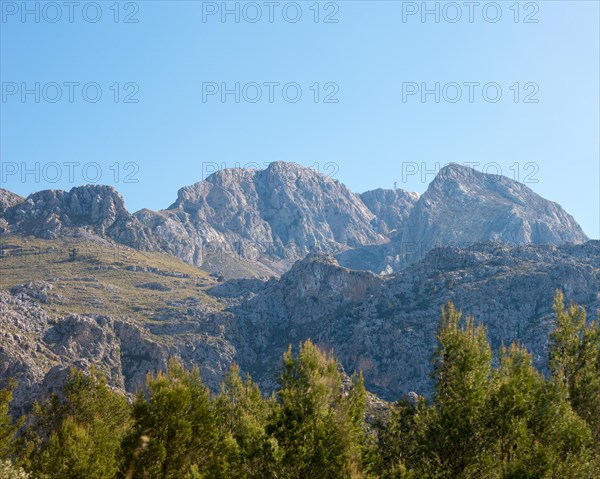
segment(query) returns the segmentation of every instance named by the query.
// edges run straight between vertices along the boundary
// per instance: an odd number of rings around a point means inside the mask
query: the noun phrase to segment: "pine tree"
[[[276,477],[274,473],[274,445],[268,436],[266,431],[268,416],[275,405],[273,398],[263,399],[258,387],[248,375],[245,380],[241,379],[238,366],[234,365],[222,384],[221,392],[216,399],[214,406],[221,448],[227,454],[227,466],[226,477],[233,479],[266,479],[270,477]]]
[[[311,342],[308,341],[301,345],[298,356],[293,356],[291,347],[284,356],[284,361],[278,394],[280,405],[273,414],[269,431],[277,441],[280,454],[278,460],[279,477],[289,479],[309,479],[313,478],[332,479],[358,477],[360,473],[360,440],[358,429],[364,415],[363,399],[359,397],[362,393],[354,385],[348,394],[344,392],[339,366],[333,358],[323,353]]]
[[[491,390],[484,420],[484,440],[488,446],[478,461],[488,466],[485,477],[517,477],[527,473],[529,462],[535,457],[538,441],[531,427],[534,405],[544,388],[544,379],[532,365],[531,355],[520,346],[514,344],[509,348],[503,348],[500,355],[498,368],[492,373]]]
[[[406,396],[392,406],[386,425],[380,426],[378,446],[378,451],[380,455],[380,463],[377,472],[382,479],[406,479],[416,477],[410,468],[419,468],[426,459],[422,454],[424,441],[423,436],[422,425],[427,424],[427,420],[422,420],[421,415],[426,415],[430,411],[423,398],[418,398],[414,402],[407,397]]]
[[[358,372],[353,374],[351,378],[352,383],[348,392],[347,401],[347,412],[350,429],[350,437],[352,442],[350,447],[351,463],[354,467],[355,475],[358,476],[361,470],[369,469],[370,465],[368,456],[370,453],[370,448],[373,446],[371,442],[372,438],[368,437],[366,433],[365,417],[367,404],[367,392],[365,388],[362,372]]]
[[[460,312],[450,302],[442,311],[441,329],[437,335],[438,345],[434,355],[435,403],[433,410],[423,415],[425,434],[425,445],[420,466],[421,474],[416,477],[426,476],[452,479],[474,477],[483,472],[471,470],[486,444],[482,440],[482,425],[489,387],[492,355],[484,327],[475,323],[471,316],[463,320]]]
[[[521,346],[512,344],[510,348],[502,348],[499,367],[493,372],[491,388],[484,426],[484,441],[487,446],[477,461],[482,478],[560,477],[595,478],[591,447],[591,432],[588,426],[573,410],[562,388],[547,380],[534,368],[531,355]]]
[[[592,428],[596,441],[600,442],[600,320],[587,323],[585,309],[574,304],[565,309],[564,304],[564,298],[563,293],[557,290],[554,303],[555,327],[550,336],[550,350],[549,365],[556,384],[564,388],[574,409]]]
[[[94,368],[87,374],[73,368],[63,390],[64,400],[54,396],[41,406],[36,404],[26,437],[28,456],[23,458],[23,462],[29,466],[38,477],[52,479],[75,479],[83,477],[94,479],[112,479],[122,465],[121,442],[129,427],[129,409],[125,397],[113,391],[107,386],[104,376]]]
[[[18,430],[23,424],[23,419],[14,422],[10,412],[10,404],[13,398],[13,391],[16,386],[16,381],[9,381],[8,387],[4,389],[0,389],[0,460],[9,459],[15,451],[15,437]]]
[[[149,375],[147,380],[148,400],[140,393],[134,404],[135,428],[126,442],[128,460],[126,477],[177,479],[185,477],[203,478],[215,469],[217,478],[223,467],[219,464],[222,453],[218,448],[218,437],[208,389],[202,382],[198,368],[187,371],[179,360],[172,358],[166,373],[158,372],[155,376]]]

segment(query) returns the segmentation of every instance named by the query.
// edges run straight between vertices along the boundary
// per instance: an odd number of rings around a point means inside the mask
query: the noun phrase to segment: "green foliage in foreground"
[[[110,389],[99,371],[72,371],[60,397],[54,396],[35,408],[25,421],[13,421],[8,412],[14,384],[0,393],[0,478],[70,479],[157,478],[206,479],[402,479],[583,479],[600,477],[600,327],[598,321],[588,322],[583,309],[575,305],[565,308],[562,293],[557,293],[554,306],[555,328],[550,337],[549,379],[535,369],[531,355],[518,343],[501,349],[495,367],[484,327],[469,317],[465,318],[450,304],[443,308],[433,363],[435,394],[429,403],[422,398],[404,398],[392,406],[389,416],[375,424],[366,424],[367,395],[360,375],[345,379],[338,363],[308,340],[294,353],[291,348],[284,355],[277,394],[264,398],[250,377],[242,378],[236,366],[224,380],[220,394],[212,396],[202,381],[198,369],[186,370],[178,360],[171,360],[167,371],[147,377],[146,391],[130,403],[120,394]]]

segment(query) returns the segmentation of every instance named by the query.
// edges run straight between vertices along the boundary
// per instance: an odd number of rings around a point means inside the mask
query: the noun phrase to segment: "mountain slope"
[[[412,209],[418,200],[418,194],[405,191],[401,189],[387,190],[382,188],[361,193],[360,198],[376,217],[372,220],[378,232],[393,237],[398,237],[402,235],[407,220]]]
[[[132,215],[125,208],[123,199],[112,187],[91,185],[74,188],[70,192],[48,190],[32,194],[25,200],[15,199],[6,192],[3,196],[1,213],[7,225],[2,230],[49,239],[84,231],[97,236],[114,240],[139,250],[166,252],[190,264],[223,274],[228,277],[279,275],[298,259],[312,251],[337,252],[362,245],[386,243],[388,239],[375,231],[371,223],[374,215],[357,196],[340,183],[314,171],[294,164],[273,163],[265,170],[233,169],[216,172],[205,180],[179,190],[177,201],[166,210],[156,212],[145,209]]]
[[[509,244],[559,244],[568,243],[581,244],[589,239],[574,219],[557,203],[544,199],[523,184],[503,176],[487,174],[453,163],[441,169],[426,191],[418,200],[404,207],[405,217],[394,226],[399,230],[390,243],[379,245],[370,245],[339,253],[337,257],[341,264],[350,268],[364,269],[386,274],[400,270],[409,264],[424,257],[434,247],[448,245],[467,247],[480,241],[502,241]],[[394,210],[389,206],[383,213],[388,215]]]
[[[551,309],[554,292],[559,287],[571,299],[588,307],[592,317],[600,303],[600,243],[591,241],[583,245],[510,247],[501,243],[481,243],[470,249],[448,247],[431,250],[423,259],[397,274],[386,277],[339,267],[331,257],[310,257],[298,263],[279,280],[266,283],[263,289],[254,288],[251,294],[240,293],[243,299],[228,309],[250,328],[247,344],[238,345],[241,364],[267,387],[272,386],[273,376],[269,366],[275,363],[288,344],[311,338],[322,347],[334,350],[347,372],[363,370],[368,389],[389,400],[408,392],[430,393],[429,359],[433,351],[441,306],[449,301],[486,324],[494,347],[519,340],[531,350],[537,363],[543,365],[546,358],[546,338],[551,326]]]
[[[297,260],[311,252],[334,253],[344,266],[388,274],[418,259],[435,246],[453,244],[462,246],[481,241],[498,240],[514,244],[555,244],[585,242],[587,238],[577,223],[558,204],[544,199],[522,184],[505,177],[485,174],[453,163],[441,170],[422,196],[400,190],[374,190],[358,196],[337,181],[295,164],[272,163],[265,170],[233,169],[216,172],[205,180],[181,189],[174,204],[162,211],[142,210],[132,215],[126,210],[123,199],[112,187],[93,185],[74,188],[70,192],[48,190],[32,194],[25,200],[5,190],[0,191],[0,232],[28,235],[49,239],[85,234],[112,240],[139,250],[165,252],[191,264],[230,278],[280,276]]]
[[[160,249],[167,250],[193,264],[202,265],[216,256],[232,256],[241,261],[250,261],[279,273],[283,272],[295,261],[311,251],[335,252],[361,245],[382,243],[388,240],[375,232],[370,223],[373,215],[357,196],[340,183],[301,166],[283,163],[272,163],[266,170],[234,169],[219,171],[203,181],[181,189],[176,202],[166,211],[155,213],[146,210],[135,215],[138,220],[153,232]]]
[[[382,276],[340,267],[331,256],[311,255],[297,263],[278,280],[239,279],[221,283],[168,255],[138,252],[110,242],[91,242],[86,237],[51,240],[11,237],[4,245],[0,268],[0,377],[19,379],[18,407],[22,407],[52,387],[57,387],[71,365],[87,368],[94,363],[106,373],[112,385],[134,393],[141,386],[146,373],[164,367],[169,356],[180,356],[187,366],[200,365],[206,383],[215,391],[233,361],[258,380],[265,391],[273,390],[282,353],[291,345],[311,337],[321,347],[334,350],[347,372],[363,370],[368,388],[389,400],[412,390],[425,395],[431,391],[428,361],[434,346],[441,305],[449,301],[486,324],[494,346],[519,340],[529,347],[539,365],[546,360],[546,336],[550,328],[552,298],[556,287],[564,290],[567,297],[588,307],[592,317],[600,299],[600,242],[592,241],[582,245],[508,247],[501,243],[481,243],[469,249],[437,248],[396,275]]]
[[[525,185],[503,176],[487,174],[455,164],[451,164],[441,170],[411,211],[402,240],[406,243],[422,244],[427,251],[435,245],[472,243],[485,240],[502,241],[513,244],[543,244],[582,243],[589,240],[577,223],[561,206],[538,195]]]

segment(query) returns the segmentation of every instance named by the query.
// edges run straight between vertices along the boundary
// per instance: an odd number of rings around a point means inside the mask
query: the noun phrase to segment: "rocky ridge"
[[[551,325],[552,296],[557,288],[593,313],[600,303],[600,242],[589,241],[575,221],[560,206],[537,195],[523,184],[453,165],[444,168],[421,197],[399,190],[376,190],[357,196],[340,183],[299,166],[275,163],[265,170],[224,170],[179,191],[177,199],[167,210],[129,213],[120,194],[108,186],[83,186],[68,191],[40,191],[25,199],[0,189],[0,287],[0,378],[17,377],[16,405],[20,409],[59,385],[70,367],[100,366],[113,386],[131,393],[142,387],[146,373],[165,367],[168,356],[180,356],[188,366],[200,364],[205,381],[214,392],[233,361],[252,374],[266,392],[274,388],[282,353],[291,345],[310,338],[325,349],[333,350],[347,372],[363,370],[368,388],[389,400],[411,391],[430,394],[429,363],[441,306],[449,301],[486,324],[494,347],[519,340],[533,352],[536,362],[543,366],[546,356],[546,337]],[[174,258],[215,272],[213,279]],[[24,262],[33,260],[28,273],[22,274]],[[73,252],[79,244],[95,246]]]
[[[397,226],[398,232],[388,244],[370,245],[338,253],[338,260],[346,266],[357,269],[365,269],[385,274],[400,270],[409,264],[422,258],[433,248],[447,245],[467,247],[481,241],[500,241],[511,245],[583,243],[589,239],[574,219],[561,206],[538,195],[525,185],[501,175],[487,174],[457,164],[452,163],[440,170],[423,195],[407,207],[403,221]]]
[[[431,393],[429,359],[433,351],[441,304],[451,301],[486,325],[494,347],[519,340],[533,352],[535,361],[543,367],[546,356],[546,336],[551,327],[551,308],[554,291],[559,287],[571,299],[587,307],[591,317],[600,304],[600,243],[594,240],[582,245],[530,245],[514,248],[498,242],[481,243],[467,249],[448,247],[434,249],[419,261],[396,274],[385,276],[340,267],[331,255],[310,255],[297,263],[278,280],[237,279],[213,286],[208,292],[223,305],[217,309],[191,298],[177,302],[178,310],[161,307],[147,323],[122,316],[73,314],[53,318],[45,311],[60,299],[50,282],[31,283],[0,292],[0,376],[18,378],[17,403],[22,407],[59,384],[70,366],[87,368],[93,364],[103,369],[113,386],[133,393],[142,386],[146,373],[165,367],[168,356],[180,356],[188,366],[199,365],[206,382],[214,392],[233,361],[254,377],[266,392],[275,388],[277,368],[288,345],[310,338],[325,349],[333,350],[348,373],[362,369],[368,388],[389,401],[413,390],[423,395]]]
[[[248,300],[230,309],[242,322],[251,324],[256,344],[247,348],[258,352],[256,365],[249,361],[243,364],[269,384],[269,371],[264,367],[277,359],[278,355],[288,344],[311,338],[324,348],[333,349],[347,371],[362,370],[369,389],[390,400],[410,391],[430,394],[429,361],[434,347],[441,306],[451,300],[467,314],[486,324],[492,344],[496,347],[519,340],[533,352],[536,362],[543,367],[546,359],[546,338],[551,326],[553,293],[559,288],[571,299],[588,307],[592,317],[600,303],[600,242],[592,242],[577,246],[536,246],[511,247],[499,242],[480,243],[468,249],[449,247],[433,249],[422,259],[397,274],[384,277],[367,272],[353,271],[338,266],[333,258],[307,259],[298,263],[278,281],[270,283]]]
[[[170,254],[190,264],[221,274],[227,278],[280,276],[297,260],[312,252],[336,254],[340,262],[349,267],[389,274],[420,258],[434,246],[495,240],[518,244],[543,244],[580,243],[588,240],[578,224],[557,204],[542,198],[524,185],[505,177],[485,174],[453,163],[442,169],[422,196],[400,190],[374,190],[357,196],[337,181],[298,165],[275,162],[264,170],[234,169],[218,171],[202,181],[181,189],[176,200],[168,209],[157,212],[145,209],[131,215],[125,208],[123,199],[112,187],[92,185],[74,188],[70,192],[48,190],[32,194],[25,200],[4,190],[0,195],[0,231],[51,239],[81,231],[144,251],[158,251]]]
[[[391,238],[398,238],[402,236],[405,224],[409,216],[411,211],[420,198],[418,194],[399,189],[378,189],[361,193],[360,198],[376,217],[372,221],[377,231]]]

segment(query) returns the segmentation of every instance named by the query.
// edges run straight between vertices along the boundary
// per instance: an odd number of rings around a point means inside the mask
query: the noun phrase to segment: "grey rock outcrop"
[[[4,214],[7,209],[16,205],[23,201],[23,198],[7,190],[0,188],[0,234],[4,233],[9,229],[9,225],[6,219],[2,218]]]
[[[399,231],[388,244],[365,246],[339,253],[337,257],[341,264],[351,268],[364,269],[386,274],[401,270],[409,264],[421,259],[433,248],[443,246],[467,246],[483,241],[501,241],[512,245],[533,244],[562,244],[566,243],[581,244],[589,239],[574,219],[557,203],[544,199],[525,185],[503,176],[482,173],[467,167],[453,163],[441,169],[424,194],[408,208],[409,212],[396,227]]]
[[[74,230],[83,230],[101,237],[112,237],[112,231],[118,223],[126,223],[133,219],[125,207],[122,196],[111,186],[92,185],[73,188],[68,192],[57,190],[45,190],[32,194],[26,199],[6,209],[4,217],[15,232],[27,235],[32,235],[46,239],[53,239],[63,235],[68,235]],[[131,227],[138,227],[136,223]]]
[[[376,227],[377,231],[392,238],[399,237],[403,234],[404,227],[411,211],[419,198],[419,194],[399,189],[380,189],[382,188],[361,193],[360,197],[365,204],[375,216],[373,222]]]
[[[481,241],[501,241],[513,244],[543,244],[582,243],[589,240],[576,221],[558,204],[543,198],[523,184],[503,176],[483,173],[457,164],[450,164],[441,170],[415,205],[411,212],[406,224],[402,242],[419,244],[426,252],[435,246],[450,245],[466,245]]]
[[[547,357],[547,335],[552,326],[552,301],[556,288],[562,289],[569,298],[587,307],[592,317],[600,303],[600,242],[592,241],[582,245],[546,246],[531,245],[516,247],[497,242],[481,243],[467,249],[449,247],[433,249],[422,260],[391,276],[383,277],[367,272],[351,271],[340,267],[329,257],[310,258],[298,263],[278,281],[272,283],[245,302],[232,306],[231,310],[241,323],[251,325],[252,333],[247,335],[248,344],[239,345],[240,363],[267,387],[272,387],[273,375],[272,368],[288,345],[310,338],[326,349],[333,350],[348,372],[363,370],[368,389],[387,399],[394,399],[412,390],[424,395],[431,393],[430,360],[434,347],[441,306],[451,300],[461,309],[486,325],[493,347],[519,340],[533,352],[536,363],[543,368]]]
[[[0,378],[15,378],[18,382],[14,397],[15,409],[20,413],[36,399],[41,399],[60,389],[71,367],[87,370],[93,365],[104,373],[110,385],[116,388],[133,392],[143,386],[146,374],[165,367],[169,355],[166,348],[151,339],[139,326],[123,321],[116,321],[109,316],[87,315],[71,315],[53,320],[36,301],[28,300],[22,292],[14,296],[0,290]],[[137,358],[132,365],[131,357]],[[147,361],[141,360],[145,354]]]
[[[297,260],[312,252],[336,254],[339,261],[348,267],[389,274],[420,258],[434,247],[447,244],[463,245],[488,240],[497,240],[517,244],[543,244],[580,243],[588,240],[577,223],[557,204],[544,199],[522,184],[504,177],[486,174],[454,164],[442,169],[422,196],[400,190],[374,190],[358,196],[337,181],[298,165],[276,162],[264,170],[230,169],[216,172],[203,181],[181,189],[174,204],[159,212],[144,209],[132,215],[126,210],[123,199],[112,187],[92,185],[74,188],[70,192],[48,190],[32,194],[25,200],[4,190],[0,191],[0,231],[30,235],[50,239],[72,234],[94,235],[144,251],[158,251],[170,254],[188,263],[222,275],[226,278],[280,276]]]
[[[7,209],[20,203],[25,200],[22,197],[5,189],[0,188],[0,214],[3,214]]]

